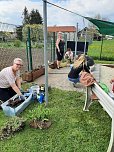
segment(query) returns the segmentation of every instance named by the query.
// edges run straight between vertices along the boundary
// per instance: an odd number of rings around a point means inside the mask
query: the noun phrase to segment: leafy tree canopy
[[[22,12],[23,18],[23,23],[22,21],[23,25],[28,24],[29,24],[29,20],[30,20],[29,14],[27,8],[25,6],[23,13]]]
[[[43,40],[43,25],[41,24],[35,24],[29,25],[31,24],[26,24],[23,28],[22,32],[23,34],[23,40],[26,41],[27,40],[28,26],[30,28],[31,34],[31,40],[35,42],[38,41]]]
[[[33,9],[30,14],[29,16],[30,18],[30,24],[42,24],[42,18],[38,10],[37,9],[35,10]]]
[[[42,24],[42,18],[38,10],[36,9],[37,10],[34,9],[29,13],[26,7],[25,6],[23,13],[22,12],[23,18],[23,25],[30,24]]]

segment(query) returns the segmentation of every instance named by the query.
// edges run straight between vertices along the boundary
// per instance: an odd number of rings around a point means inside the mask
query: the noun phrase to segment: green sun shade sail
[[[98,31],[103,35],[110,35],[114,36],[114,23],[112,22],[105,21],[91,18],[87,17],[84,17],[98,27]]]

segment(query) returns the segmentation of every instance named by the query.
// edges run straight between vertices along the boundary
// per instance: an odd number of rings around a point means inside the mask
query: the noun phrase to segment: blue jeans
[[[80,77],[79,77],[75,79],[73,79],[68,77],[68,80],[74,83],[80,82],[79,81]]]

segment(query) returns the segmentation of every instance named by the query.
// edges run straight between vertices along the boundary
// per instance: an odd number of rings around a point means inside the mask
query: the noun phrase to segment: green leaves
[[[49,117],[49,109],[43,106],[45,105],[43,104],[39,105],[37,106],[39,107],[36,107],[28,112],[27,118],[28,117],[30,119],[36,119],[41,120],[50,118]]]

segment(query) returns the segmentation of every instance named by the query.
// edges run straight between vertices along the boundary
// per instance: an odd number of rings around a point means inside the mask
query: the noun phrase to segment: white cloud
[[[83,16],[95,17],[98,14],[100,14],[103,18],[107,18],[111,20],[110,21],[114,22],[114,14],[113,12],[114,0],[72,0],[46,0],[48,1],[72,11],[77,13]],[[38,9],[40,13],[42,16],[43,18],[43,4],[42,0],[20,0],[3,0],[1,1],[0,2],[0,22],[5,22],[15,24],[17,25],[22,24],[22,13],[24,9],[25,5],[29,11],[29,12],[33,9]],[[79,26],[84,26],[84,23],[82,17],[78,16],[60,9],[53,6],[49,4],[47,4],[47,11],[48,15],[47,22],[48,20],[48,25],[70,25],[75,26],[77,22],[79,22]]]
[[[42,5],[41,1],[36,3],[29,0],[9,0],[11,1],[3,0],[5,1],[0,1],[0,20],[1,22],[5,22],[14,24],[19,25],[17,24],[22,24],[22,13],[25,7],[26,6],[29,12],[33,9],[38,9],[40,13],[41,11],[42,13]]]

